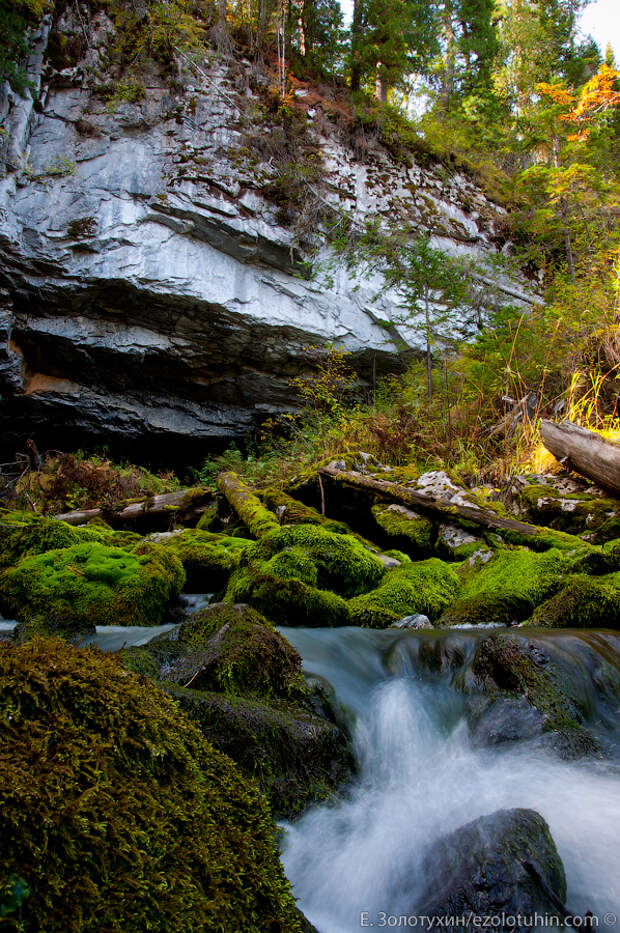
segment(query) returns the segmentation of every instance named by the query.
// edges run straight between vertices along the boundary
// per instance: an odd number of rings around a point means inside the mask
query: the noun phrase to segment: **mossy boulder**
[[[267,561],[289,549],[295,549],[297,554],[303,552],[316,567],[316,586],[321,589],[330,590],[346,598],[354,596],[376,587],[384,573],[384,567],[380,560],[351,535],[335,534],[315,525],[296,525],[282,528],[266,535],[249,552],[250,561]]]
[[[10,877],[22,879],[30,891],[15,921],[6,927],[28,933],[81,933],[86,930],[149,930],[155,933],[184,933],[188,930],[220,930],[224,933],[299,933],[304,927],[279,861],[269,812],[255,784],[241,775],[231,759],[215,750],[172,700],[147,681],[127,672],[116,658],[92,649],[76,649],[59,640],[39,638],[22,646],[0,647],[0,717],[4,753],[0,758],[3,805],[0,811],[0,890],[5,890]]]
[[[402,505],[380,503],[373,506],[371,511],[379,530],[388,541],[391,547],[402,550],[415,556],[429,555],[432,549],[434,533],[433,524],[429,519]]]
[[[188,529],[162,538],[159,543],[168,551],[172,553],[182,562],[186,575],[186,590],[191,593],[218,592],[224,589],[231,574],[237,567],[246,545],[250,542],[246,539],[213,534],[207,531]]]
[[[30,513],[16,512],[0,509],[0,571],[16,565],[23,556],[40,554],[53,550],[70,547],[88,541],[105,541],[113,532],[106,526],[86,526],[75,528],[63,522]]]
[[[571,559],[570,566],[571,571],[575,573],[583,573],[596,576],[613,573],[620,571],[620,540],[615,539],[602,546],[585,546],[577,551]]]
[[[590,628],[594,627],[620,629],[620,573],[607,578],[593,578],[582,575],[574,576],[553,596],[537,607],[530,619],[524,625],[531,627],[574,628]]]
[[[275,818],[294,818],[312,801],[326,799],[350,778],[355,766],[350,740],[338,725],[294,703],[281,700],[237,697],[166,685],[165,689],[180,702],[182,708],[199,726],[210,742],[231,757],[245,774],[255,779],[267,797]]]
[[[306,693],[299,654],[259,613],[247,606],[217,604],[207,608],[182,624],[177,635],[177,642],[184,647],[184,653],[175,659],[163,664],[158,673],[159,679],[183,685],[190,684],[196,690],[211,690],[229,694],[296,699],[303,698]]]
[[[350,600],[348,604],[351,615],[352,624],[376,628],[385,628],[407,615],[422,614],[435,621],[455,599],[459,589],[459,581],[454,569],[437,557],[429,560],[405,564],[388,572],[379,587],[368,593]]]
[[[348,625],[351,620],[347,601],[337,594],[320,589],[294,577],[287,579],[268,572],[263,563],[240,569],[232,576],[225,597],[226,602],[247,602],[275,624],[284,626],[317,627],[325,626],[332,627]]]
[[[536,644],[522,637],[515,637],[499,633],[485,638],[478,642],[471,665],[471,670],[476,688],[482,690],[487,697],[509,696],[514,697],[523,697],[544,716],[543,730],[547,731],[582,729],[585,721],[585,710],[578,694],[572,687],[569,674],[558,666],[549,655]]]
[[[382,561],[352,536],[333,533],[320,526],[304,524],[284,527],[268,533],[258,542],[247,548],[239,568],[232,576],[225,596],[226,602],[247,602],[276,624],[304,626],[336,626],[350,624],[350,615],[345,597],[359,594],[377,585],[385,571]]]
[[[464,574],[465,583],[459,598],[441,618],[440,623],[444,625],[468,624],[473,625],[493,623],[507,625],[527,619],[532,613],[536,606],[548,599],[561,588],[564,576],[570,569],[570,564],[565,555],[555,549],[542,553],[532,552],[524,548],[506,548],[498,551],[491,560],[481,566],[477,565],[472,570],[468,567]]]
[[[176,557],[156,544],[143,542],[131,551],[96,542],[84,543],[23,558],[17,566],[5,572],[2,579],[3,602],[20,622],[24,633],[55,631],[69,634],[90,631],[97,625],[154,625],[162,622],[167,605],[182,589],[185,577],[182,566]]]

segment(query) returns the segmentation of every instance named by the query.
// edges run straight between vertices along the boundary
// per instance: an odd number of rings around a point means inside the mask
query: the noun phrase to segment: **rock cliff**
[[[329,263],[328,231],[344,215],[354,224],[372,216],[396,216],[432,231],[436,241],[455,253],[468,253],[483,261],[506,248],[498,234],[504,214],[465,175],[436,163],[397,159],[380,142],[346,138],[324,96],[308,85],[295,85],[296,123],[287,133],[298,141],[297,162],[278,163],[282,113],[273,115],[265,105],[268,79],[248,61],[213,59],[199,65],[179,59],[176,80],[150,72],[139,85],[110,85],[104,58],[113,26],[101,11],[87,24],[88,42],[72,65],[47,51],[85,28],[68,10],[57,23],[44,22],[27,63],[34,90],[24,99],[5,89],[0,95],[4,176],[0,182],[0,412],[3,454],[11,454],[31,435],[43,446],[68,447],[103,441],[130,453],[138,442],[171,459],[241,436],[270,414],[295,408],[288,379],[309,366],[308,346],[333,341],[350,351],[363,378],[369,379],[398,365],[397,335],[380,321],[390,317],[390,294],[376,301],[377,284],[337,265],[319,277],[308,276],[308,260],[317,249],[320,267]],[[487,305],[499,289],[515,301],[530,301],[524,285],[495,273]],[[287,191],[282,181],[291,170],[303,179]],[[464,315],[456,324],[465,333],[477,325]],[[414,327],[407,337],[414,349],[424,341]],[[306,171],[314,158],[321,171]]]

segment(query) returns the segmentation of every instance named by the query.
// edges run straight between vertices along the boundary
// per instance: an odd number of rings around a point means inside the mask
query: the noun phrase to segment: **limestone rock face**
[[[330,253],[321,216],[315,223],[295,204],[286,216],[269,193],[281,169],[253,145],[272,133],[246,62],[205,64],[200,75],[187,66],[174,90],[157,74],[146,76],[141,101],[105,100],[98,86],[113,25],[99,12],[89,23],[90,49],[76,67],[57,70],[44,58],[50,23],[35,37],[28,71],[35,89],[27,99],[0,90],[0,117],[8,135],[0,137],[0,158],[7,173],[0,182],[0,414],[4,448],[10,452],[28,436],[54,448],[70,442],[70,435],[120,446],[169,442],[168,456],[211,446],[242,435],[271,414],[296,408],[288,380],[310,366],[308,346],[333,341],[352,353],[359,372],[376,375],[397,367],[398,333],[379,322],[390,318],[394,295],[373,301],[378,285],[339,266],[311,279],[304,264],[318,248],[318,268],[327,268]],[[436,242],[456,254],[467,253],[482,261],[497,252],[502,240],[494,232],[503,210],[486,200],[470,179],[454,171],[398,163],[378,144],[361,160],[319,107],[308,109],[308,131],[324,164],[320,189],[309,185],[307,195],[333,217],[343,210],[357,223],[372,215],[397,216],[433,231]],[[483,274],[480,287],[525,303],[532,299],[524,285],[499,276],[490,286]],[[68,9],[51,33],[79,29]],[[424,334],[414,321],[406,336],[414,348],[423,346]],[[454,326],[465,334],[477,325],[464,314]]]

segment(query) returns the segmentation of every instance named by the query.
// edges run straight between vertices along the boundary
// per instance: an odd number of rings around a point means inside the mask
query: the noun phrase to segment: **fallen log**
[[[174,513],[180,518],[187,519],[203,513],[206,509],[207,505],[213,498],[213,494],[210,490],[200,487],[183,489],[176,492],[146,497],[140,500],[120,505],[117,509],[112,510],[99,508],[74,511],[56,515],[56,519],[75,526],[84,524],[96,518],[102,518],[110,522],[126,523],[147,516],[154,516],[159,514]]]
[[[567,545],[576,541],[572,537],[545,527],[535,526],[514,519],[499,515],[492,510],[443,501],[405,486],[352,471],[343,471],[328,467],[323,467],[318,472],[334,481],[373,493],[381,498],[400,503],[442,522],[472,525],[496,532],[511,543],[522,543],[536,546],[536,538],[540,547]]]
[[[620,495],[620,444],[605,439],[598,434],[570,422],[556,423],[545,419],[541,423],[541,434],[544,445],[566,468],[593,480],[598,484]]]
[[[217,478],[217,487],[223,494],[232,508],[254,537],[259,538],[271,531],[279,529],[280,524],[275,514],[265,507],[238,475],[232,471],[220,474]]]

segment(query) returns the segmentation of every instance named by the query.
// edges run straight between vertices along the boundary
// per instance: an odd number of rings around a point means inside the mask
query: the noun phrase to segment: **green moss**
[[[595,579],[585,576],[575,576],[554,596],[537,607],[532,616],[524,625],[533,627],[576,628],[590,628],[595,627],[620,629],[620,578],[614,586],[614,575],[607,579],[603,578]]]
[[[263,565],[245,567],[233,574],[225,598],[227,602],[248,602],[276,625],[307,627],[334,626],[342,626],[350,624],[350,616],[347,601],[336,594],[311,586],[296,578],[285,579],[266,572]]]
[[[328,518],[320,514],[317,510],[290,496],[277,487],[271,487],[262,493],[261,498],[271,511],[278,516],[281,525],[309,524],[320,525],[326,530],[338,534],[352,534],[351,530],[345,523]]]
[[[332,533],[314,525],[298,525],[283,528],[268,534],[252,549],[249,559],[266,560],[287,549],[293,548],[304,553],[315,565],[317,570],[317,587],[331,590],[345,597],[354,596],[376,586],[385,572],[381,561],[352,536]]]
[[[391,538],[398,547],[409,549],[416,553],[427,553],[431,551],[433,538],[433,525],[430,520],[400,505],[391,505],[379,504],[372,507],[372,513],[380,529]]]
[[[381,628],[386,627],[404,616],[417,613],[425,614],[431,619],[437,619],[441,614],[455,599],[459,588],[458,578],[452,567],[437,558],[432,558],[425,561],[407,564],[388,572],[380,586],[368,594],[351,599],[349,603],[352,623],[361,626]]]
[[[132,548],[138,546],[143,539],[143,536],[134,532],[123,530],[112,532],[106,542],[112,546],[124,548]]]
[[[191,684],[193,689],[221,691],[228,694],[299,699],[305,696],[300,656],[266,619],[248,606],[217,604],[202,611],[183,624],[178,633],[177,640],[185,650],[181,656],[160,668],[159,679],[183,685]]]
[[[571,559],[571,570],[576,573],[583,573],[596,576],[620,571],[620,542],[612,541],[602,547],[598,546],[583,546]]]
[[[215,531],[219,521],[217,507],[213,506],[206,509],[200,518],[196,526],[198,530],[209,531]]]
[[[265,571],[282,579],[291,579],[295,578],[311,586],[317,586],[318,572],[316,564],[301,547],[292,547],[280,552],[264,564]]]
[[[261,538],[266,534],[279,528],[279,523],[274,513],[269,511],[250,490],[237,474],[229,472],[219,475],[217,482],[218,488],[223,492],[232,507],[251,533],[257,538]]]
[[[570,566],[566,556],[555,549],[541,554],[520,548],[512,549],[507,548],[497,552],[493,558],[480,569],[474,568],[473,575],[465,584],[461,596],[442,617],[441,622],[448,625],[463,624],[500,623],[506,625],[528,618],[535,607],[555,593],[561,587],[563,576]]]
[[[262,499],[267,507],[280,518],[281,524],[312,524],[323,525],[328,520],[314,509],[295,499],[276,487],[271,487],[263,492]]]
[[[546,731],[583,728],[584,716],[570,690],[570,685],[555,664],[548,664],[548,658],[541,654],[540,649],[523,639],[497,633],[481,640],[476,647],[471,669],[487,695],[504,694],[523,696],[546,717],[544,727]]]
[[[30,890],[15,927],[24,933],[81,933],[86,930],[148,930],[154,933],[184,933],[188,930],[300,933],[302,922],[278,859],[270,816],[256,785],[242,776],[229,758],[213,748],[170,698],[141,678],[128,673],[114,657],[92,649],[76,649],[59,640],[40,640],[0,650],[0,719],[4,753],[0,758],[3,803],[0,813],[0,891],[12,875],[23,879]]]
[[[171,598],[177,595],[184,583],[184,572],[178,560],[158,545],[145,541],[132,551],[96,543],[87,543],[24,558],[17,567],[7,571],[3,576],[2,587],[4,600],[17,619],[39,631],[49,626],[51,630],[71,632],[87,631],[98,625],[154,625],[162,621],[164,611]]]
[[[186,589],[190,592],[218,592],[224,588],[232,572],[237,568],[247,540],[215,535],[207,531],[193,530],[185,530],[160,541],[161,545],[180,560],[186,572]]]
[[[615,538],[620,530],[620,504],[617,500],[590,496],[584,493],[570,494],[561,493],[552,486],[534,483],[526,485],[521,491],[520,498],[534,518],[544,522],[554,528],[568,533],[581,534],[586,531],[595,540],[603,542]]]
[[[412,563],[410,556],[401,551],[396,549],[391,549],[384,552],[386,556],[398,560],[402,563]]]
[[[103,541],[112,533],[108,526],[94,526],[90,525],[76,528],[55,519],[46,518],[32,513],[13,512],[0,508],[0,570],[16,565],[23,556],[41,554],[48,551],[73,546],[85,541]]]
[[[310,802],[327,798],[350,777],[355,764],[349,741],[338,726],[290,702],[279,700],[261,700],[257,698],[244,698],[166,686],[167,690],[178,699],[184,712],[199,725],[206,738],[235,761],[243,773],[256,780],[267,797],[275,817],[292,819]]]

